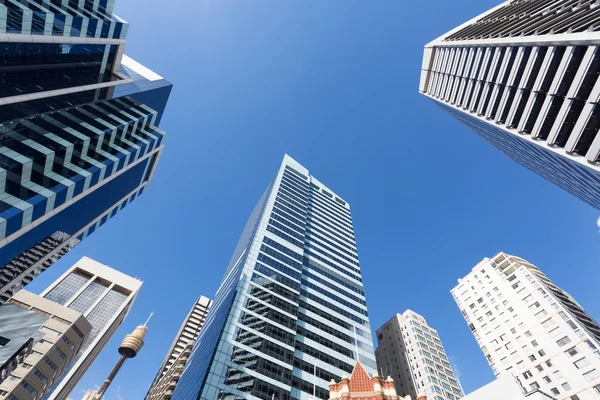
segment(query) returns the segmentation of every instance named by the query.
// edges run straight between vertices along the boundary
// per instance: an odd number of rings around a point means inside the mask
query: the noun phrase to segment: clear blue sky
[[[199,295],[213,296],[250,211],[275,174],[285,152],[307,167],[314,175],[351,204],[373,331],[397,312],[410,308],[422,314],[438,331],[467,393],[491,381],[493,375],[448,291],[483,258],[503,251],[524,257],[542,268],[557,284],[571,293],[594,316],[600,318],[597,284],[600,279],[599,212],[508,159],[417,92],[423,44],[497,4],[500,0],[377,0],[169,0],[116,0],[116,12],[130,23],[126,53],[175,84],[161,127],[169,132],[165,151],[148,191],[31,284],[28,288],[37,293],[84,254],[145,281],[132,313],[71,396],[79,400],[85,388],[101,384],[117,357],[117,348],[121,338],[154,311],[145,347],[137,358],[126,364],[105,399],[142,399],[186,313]]]

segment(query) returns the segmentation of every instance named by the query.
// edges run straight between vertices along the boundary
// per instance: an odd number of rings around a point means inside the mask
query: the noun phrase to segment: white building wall
[[[463,400],[550,400],[552,397],[540,391],[535,391],[529,392],[520,386],[520,384],[511,376],[507,375],[499,378],[464,397]]]
[[[456,400],[462,398],[462,391],[460,385],[453,371],[438,334],[436,330],[428,325],[425,318],[411,310],[407,310],[402,314],[398,314],[377,330],[378,346],[376,353],[378,366],[384,375],[390,374],[395,381],[397,392],[401,395],[409,395],[415,397],[422,394],[426,395],[430,400]]]
[[[557,289],[537,267],[520,258],[501,253],[490,259],[486,258],[475,267],[470,274],[459,280],[459,284],[451,291],[456,301],[496,376],[515,375],[526,389],[531,390],[538,388],[558,399],[599,400],[600,394],[600,344],[591,330],[582,325],[573,311],[555,293]]]

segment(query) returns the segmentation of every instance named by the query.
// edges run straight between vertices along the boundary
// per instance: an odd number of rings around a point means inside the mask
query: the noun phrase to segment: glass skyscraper
[[[443,35],[425,46],[419,90],[460,121],[512,159],[594,207],[600,209],[600,81],[600,50],[597,39],[600,20],[595,0],[514,0],[505,2]]]
[[[266,400],[305,400],[314,393],[320,399],[329,398],[329,382],[350,374],[357,359],[372,373],[377,369],[349,205],[310,174],[308,170],[286,155],[279,171],[251,214],[218,290],[209,314],[172,398],[176,400],[226,400],[259,398]]]
[[[143,192],[162,150],[165,133],[158,128],[171,88],[167,81],[123,54],[128,24],[112,13],[113,0],[45,1],[28,0],[16,1],[0,1],[0,304],[7,299],[75,245],[92,233]]]

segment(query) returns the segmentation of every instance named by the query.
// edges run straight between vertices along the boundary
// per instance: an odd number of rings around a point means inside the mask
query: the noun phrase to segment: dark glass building
[[[0,0],[0,304],[7,299],[75,245],[92,233],[143,192],[152,174],[163,147],[165,133],[158,128],[171,88],[171,84],[123,54],[128,24],[112,14],[113,0],[45,1],[24,0],[20,1]]]
[[[213,304],[173,395],[172,400],[227,400],[248,399],[307,400],[310,396],[321,399],[329,398],[329,383],[351,373],[358,359],[372,374],[376,369],[371,333],[349,205],[311,175],[307,169],[286,155],[279,171],[250,216],[214,300]]]

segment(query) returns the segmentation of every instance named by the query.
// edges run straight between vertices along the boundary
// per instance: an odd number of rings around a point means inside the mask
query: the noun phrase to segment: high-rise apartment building
[[[511,374],[517,377],[527,390],[539,389],[558,399],[583,400],[600,400],[600,327],[572,297],[553,283],[535,266],[521,258],[502,253],[490,258],[486,258],[474,267],[471,273],[459,280],[452,293],[464,317],[496,376]]]
[[[52,400],[62,400],[68,396],[111,337],[119,327],[128,314],[141,287],[142,282],[84,256],[40,295],[47,299],[83,314],[92,326],[90,335],[78,355],[70,362],[69,367],[60,376],[44,398]]]
[[[192,347],[199,334],[208,314],[212,301],[204,296],[200,296],[196,301],[194,305],[186,317],[177,334],[152,384],[146,397],[149,400],[166,400],[170,399],[179,378],[179,374],[168,373],[171,368],[177,368],[180,373],[186,363]]]
[[[159,76],[123,54],[128,24],[112,13],[114,0],[46,1],[27,1],[0,1],[0,186],[0,303],[5,301],[71,248],[91,234],[143,192],[152,175],[162,150],[165,133],[158,128],[172,85]]]
[[[456,400],[462,397],[463,393],[459,382],[449,361],[437,331],[428,325],[424,317],[410,310],[408,310],[401,314],[397,314],[384,324],[376,331],[378,346],[375,353],[378,367],[382,376],[390,375],[395,382],[396,390],[400,396],[410,396],[414,399],[421,395],[426,395],[429,400]]]
[[[512,159],[596,208],[600,209],[600,105],[600,52],[598,3],[594,0],[514,0],[505,2],[443,35],[425,46],[419,91]]]
[[[173,395],[175,400],[222,399],[305,400],[314,393],[314,398],[329,399],[329,382],[351,373],[357,358],[370,374],[376,371],[376,366],[349,204],[309,174],[308,170],[286,155],[280,169],[251,214],[218,290],[209,314]]]
[[[33,400],[40,399],[79,353],[89,337],[92,327],[81,313],[22,290],[11,298],[9,302],[0,306],[0,400]]]

